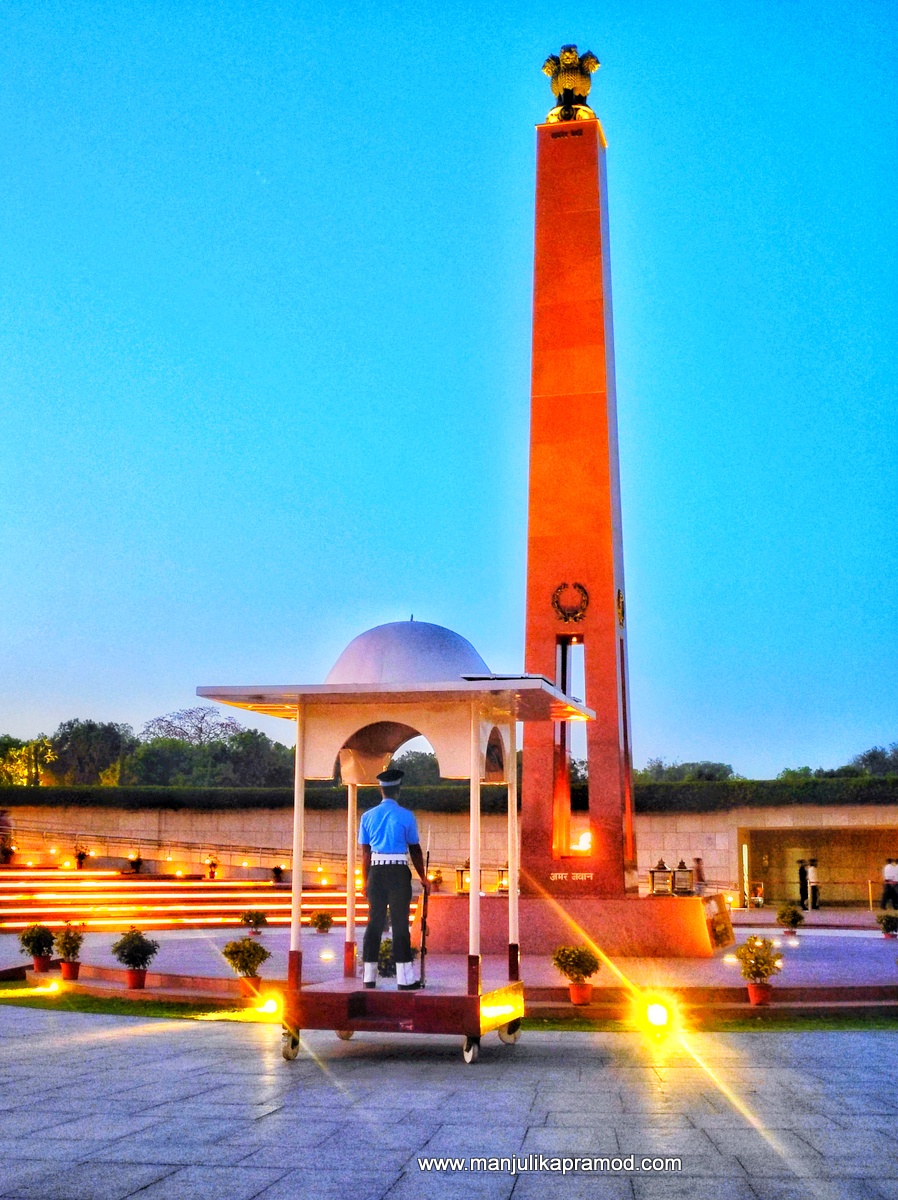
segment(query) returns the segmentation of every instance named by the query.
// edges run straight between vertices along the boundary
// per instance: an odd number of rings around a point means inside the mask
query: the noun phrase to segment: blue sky
[[[783,765],[836,765],[870,745],[898,740],[896,288],[896,15],[887,2],[606,3],[562,19],[550,4],[284,5],[254,3],[47,4],[32,0],[5,6],[0,52],[0,402],[5,433],[0,481],[0,729],[26,737],[73,716],[142,722],[192,702],[196,684],[320,680],[355,633],[411,613],[465,633],[495,670],[519,670],[522,659],[535,126],[552,102],[540,63],[565,41],[592,49],[603,62],[591,93],[607,136],[635,758],[723,759],[748,776],[774,775]],[[286,723],[259,722],[288,741]]]

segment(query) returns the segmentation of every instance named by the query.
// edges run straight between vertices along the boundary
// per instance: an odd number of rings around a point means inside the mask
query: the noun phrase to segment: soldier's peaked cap
[[[404,771],[397,769],[391,769],[380,773],[376,777],[379,784],[383,787],[394,787],[399,785],[404,777]]]

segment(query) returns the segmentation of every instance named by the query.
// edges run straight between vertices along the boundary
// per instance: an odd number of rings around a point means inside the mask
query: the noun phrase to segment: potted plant
[[[328,911],[317,911],[312,914],[310,920],[310,925],[317,933],[324,934],[328,933],[333,925],[333,917]]]
[[[74,856],[76,860],[76,866],[78,870],[82,870],[89,855],[87,848],[80,844],[76,844],[74,848]]]
[[[271,868],[273,882],[278,885],[283,882],[284,868],[280,865],[276,865]]]
[[[63,980],[77,981],[80,967],[79,955],[85,934],[73,928],[68,921],[62,930],[57,933],[54,939],[54,944],[61,961],[60,966]]]
[[[33,923],[23,929],[19,936],[22,953],[31,955],[33,959],[33,967],[35,972],[44,973],[49,971],[51,966],[51,953],[53,945],[53,934],[49,927],[43,924]]]
[[[251,933],[257,935],[260,933],[262,927],[268,924],[266,915],[263,911],[250,909],[245,911],[240,918],[241,923],[245,926],[249,928]]]
[[[592,995],[592,985],[587,981],[600,969],[600,959],[589,947],[577,947],[563,946],[556,949],[552,958],[554,966],[568,979],[571,1004],[584,1005],[590,1003]]]
[[[441,869],[437,868],[428,873],[427,877],[430,884],[432,892],[439,892],[441,889],[443,881],[443,877]]]
[[[885,911],[877,915],[876,919],[882,930],[883,934],[887,938],[894,938],[898,937],[898,912],[891,912]]]
[[[210,855],[204,860],[206,865],[208,868],[208,878],[211,882],[216,879],[217,871],[219,864],[219,860],[214,855]]]
[[[145,989],[147,967],[158,951],[160,945],[157,941],[147,938],[136,926],[131,926],[127,932],[111,946],[111,951],[116,958],[126,969],[128,989]]]
[[[772,989],[768,979],[782,970],[782,955],[776,951],[771,940],[763,937],[753,936],[735,950],[735,955],[740,964],[742,977],[747,981],[749,999],[752,1005],[769,1005]]]
[[[271,957],[270,952],[257,941],[247,936],[227,943],[222,950],[222,954],[232,968],[240,977],[241,993],[246,996],[252,996],[257,993],[261,981],[258,970],[262,963]]]
[[[782,926],[786,935],[797,936],[797,929],[804,921],[804,914],[799,905],[792,901],[787,901],[780,905],[777,914],[777,923]]]
[[[378,959],[378,975],[386,978],[394,978],[397,973],[393,950],[393,942],[391,938],[382,938]],[[418,957],[419,949],[412,945],[411,950],[413,962]]]

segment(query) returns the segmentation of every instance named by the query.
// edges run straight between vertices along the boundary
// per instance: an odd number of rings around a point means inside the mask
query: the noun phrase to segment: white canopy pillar
[[[517,760],[516,721],[512,719],[509,726],[508,756],[506,766],[508,825],[507,835],[508,839],[508,977],[510,981],[520,980],[519,895],[519,865],[520,861],[518,816],[517,811]]]
[[[480,804],[481,762],[480,707],[478,699],[472,699],[471,706],[470,780],[470,840],[469,863],[470,872],[469,907],[468,994],[479,995],[481,990],[480,923],[481,837]]]
[[[305,734],[304,705],[300,700],[296,710],[296,742],[294,772],[294,803],[293,826],[290,942],[288,957],[288,988],[299,989],[302,977],[301,930],[301,912],[303,881],[304,832],[305,750]]]
[[[354,978],[356,969],[356,949],[355,938],[356,916],[356,883],[355,878],[357,834],[357,809],[358,787],[357,783],[347,783],[348,810],[347,817],[347,863],[346,886],[346,927],[344,949],[344,978]]]

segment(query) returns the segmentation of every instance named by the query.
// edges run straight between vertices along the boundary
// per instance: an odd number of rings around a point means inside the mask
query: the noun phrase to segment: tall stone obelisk
[[[574,654],[584,655],[585,701],[597,714],[585,727],[589,776],[589,829],[572,840],[568,728],[563,725],[527,725],[524,738],[522,808],[522,895],[621,897],[625,892],[625,864],[633,860],[630,739],[627,688],[626,610],[623,566],[604,137],[601,124],[586,101],[599,60],[568,45],[544,64],[557,103],[537,132],[537,165],[525,670],[546,676],[570,692]]]

